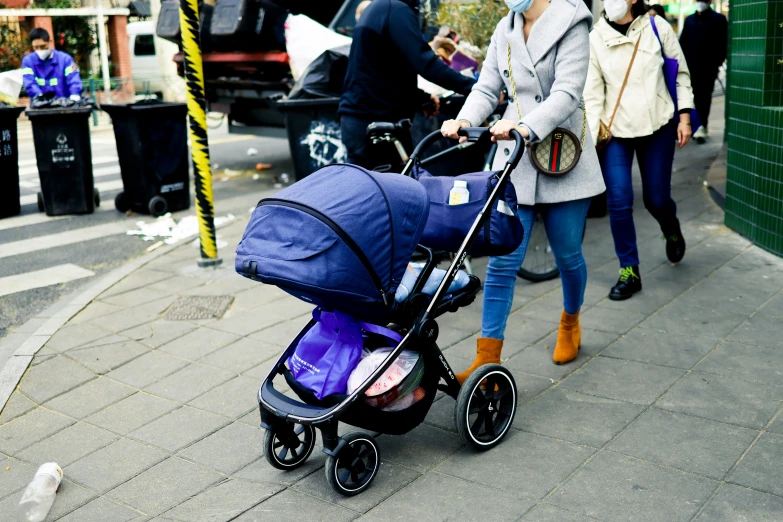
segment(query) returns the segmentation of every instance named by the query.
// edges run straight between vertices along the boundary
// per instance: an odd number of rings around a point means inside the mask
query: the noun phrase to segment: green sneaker
[[[612,288],[608,297],[612,300],[619,301],[629,299],[633,294],[642,290],[642,286],[638,266],[622,267],[619,272],[620,276],[616,285]]]

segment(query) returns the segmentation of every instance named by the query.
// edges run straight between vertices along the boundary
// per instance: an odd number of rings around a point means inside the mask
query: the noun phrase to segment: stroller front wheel
[[[315,445],[315,429],[309,425],[287,423],[278,427],[273,428],[266,431],[264,443],[264,451],[266,459],[274,468],[285,471],[295,469],[304,464],[311,454]]]
[[[341,438],[347,443],[336,456],[328,455],[325,468],[326,479],[335,492],[345,496],[354,496],[367,489],[377,474],[381,462],[380,451],[377,443],[373,437],[365,433],[353,432]]]
[[[514,378],[508,369],[496,364],[488,364],[477,368],[467,379],[462,386],[457,398],[455,417],[458,432],[463,441],[477,450],[487,450],[499,444],[510,429],[516,412],[517,402],[517,393]]]

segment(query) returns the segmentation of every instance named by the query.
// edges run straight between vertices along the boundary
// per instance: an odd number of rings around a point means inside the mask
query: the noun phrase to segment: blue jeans
[[[645,207],[658,222],[664,234],[673,236],[679,228],[679,223],[676,217],[676,205],[671,196],[671,179],[677,129],[676,123],[672,121],[651,135],[637,138],[613,138],[605,149],[599,152],[599,158],[607,191],[607,204],[610,216],[610,223],[616,251],[621,267],[639,266],[639,259],[633,213],[632,161],[635,153],[638,158],[643,190],[643,199]]]
[[[499,257],[490,257],[484,288],[484,304],[482,320],[482,337],[503,340],[508,316],[511,310],[518,270],[524,259],[537,210],[541,213],[549,242],[560,272],[562,284],[565,311],[570,314],[578,313],[583,302],[587,276],[586,264],[582,252],[582,239],[585,221],[591,198],[565,202],[533,206],[519,205],[518,214],[526,232],[522,244],[510,255]]]

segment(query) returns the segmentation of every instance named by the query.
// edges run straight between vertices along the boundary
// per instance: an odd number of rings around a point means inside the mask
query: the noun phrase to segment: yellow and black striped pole
[[[201,256],[198,265],[204,267],[217,265],[221,263],[217,250],[212,185],[212,178],[206,120],[206,100],[200,42],[200,26],[198,0],[180,0],[180,19],[181,37],[184,54],[184,71],[187,88],[187,102],[190,124],[191,155],[194,168],[194,176]]]

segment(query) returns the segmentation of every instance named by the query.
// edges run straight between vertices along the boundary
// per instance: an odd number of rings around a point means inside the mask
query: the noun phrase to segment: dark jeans
[[[640,265],[633,216],[632,160],[637,154],[643,189],[643,199],[645,207],[658,222],[664,234],[673,235],[678,229],[679,225],[676,215],[676,205],[671,196],[671,179],[677,126],[674,120],[651,135],[637,138],[613,138],[605,149],[598,154],[607,190],[607,201],[610,217],[610,223],[616,251],[621,267]]]
[[[341,138],[346,150],[348,163],[361,166],[368,169],[372,169],[381,165],[390,164],[396,168],[401,161],[399,155],[393,145],[389,143],[384,143],[374,147],[368,143],[366,135],[367,127],[376,120],[367,120],[349,116],[342,116],[340,121],[341,125]],[[412,140],[409,130],[398,137],[403,146],[409,153],[412,149]]]
[[[716,79],[718,75],[717,71],[691,71],[691,77],[695,108],[699,116],[702,125],[707,128],[711,108],[712,96]]]
[[[341,127],[341,138],[343,143],[346,148],[348,163],[365,167],[367,166],[366,148],[367,150],[366,130],[371,122],[369,121],[347,116],[342,116],[340,121]]]

